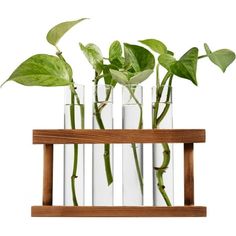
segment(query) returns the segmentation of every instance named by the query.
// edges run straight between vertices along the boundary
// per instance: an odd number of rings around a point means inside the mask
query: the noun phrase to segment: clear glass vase
[[[122,201],[124,206],[139,206],[143,205],[143,145],[139,143],[134,143],[130,144],[122,144],[122,184],[123,188],[122,195]],[[142,91],[142,87],[135,85],[129,85],[127,86],[123,86],[122,91],[123,102],[122,109],[122,125],[123,129],[142,129],[143,125],[142,112],[142,98],[143,100]]]
[[[65,144],[64,147],[64,205],[73,206],[84,205],[84,144]],[[65,87],[65,95],[64,118],[64,129],[84,129],[84,85],[74,85]]]
[[[113,144],[93,144],[93,176],[92,201],[94,206],[113,206]],[[93,106],[93,129],[113,129],[113,95],[112,86],[104,85],[98,85],[94,86],[94,90],[93,95],[94,95]]]
[[[161,144],[153,144],[153,202],[155,206],[170,206],[174,204],[174,187],[173,164],[173,144],[163,143]],[[169,129],[173,128],[172,103],[172,88],[169,86],[161,86],[157,87],[152,87],[152,129]]]

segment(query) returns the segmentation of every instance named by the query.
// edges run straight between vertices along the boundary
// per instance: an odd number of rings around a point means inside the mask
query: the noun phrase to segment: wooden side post
[[[194,205],[194,163],[193,156],[194,144],[192,143],[184,143],[184,204],[187,205]]]
[[[45,144],[44,147],[44,157],[43,176],[43,205],[52,205],[53,186],[53,144]]]

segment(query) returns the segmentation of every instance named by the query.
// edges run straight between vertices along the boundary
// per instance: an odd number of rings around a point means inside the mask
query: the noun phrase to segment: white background
[[[38,88],[26,87],[10,82],[0,89],[0,235],[95,235],[143,235],[147,234],[164,235],[207,235],[216,233],[233,236],[235,228],[236,193],[235,189],[236,171],[235,147],[236,117],[235,112],[236,62],[224,73],[204,58],[198,65],[198,74],[199,86],[195,87],[188,80],[174,79],[174,128],[207,128],[207,143],[196,145],[195,159],[196,205],[208,205],[208,218],[202,218],[49,218],[30,218],[30,205],[41,205],[42,173],[42,146],[32,146],[32,129],[41,128],[63,128],[63,112],[64,88]],[[93,72],[77,46],[79,42],[87,43],[92,42],[99,44],[105,56],[109,45],[113,40],[118,39],[123,42],[136,43],[138,39],[157,38],[166,43],[169,49],[176,53],[177,58],[194,45],[199,47],[202,55],[204,42],[208,42],[212,49],[229,48],[236,51],[235,16],[234,0],[195,1],[181,0],[110,1],[106,0],[92,1],[76,1],[72,0],[56,1],[42,0],[38,1],[22,0],[8,0],[0,2],[0,81],[3,82],[19,64],[33,54],[42,53],[54,54],[56,50],[45,41],[46,33],[51,27],[60,22],[85,17],[92,18],[77,26],[63,38],[59,45],[65,56],[73,67],[76,81],[86,85],[86,127],[91,128],[91,83]],[[56,147],[55,204],[62,204],[62,147]],[[178,145],[176,149],[175,161],[176,169],[176,204],[182,204],[182,147]],[[146,186],[145,205],[151,205],[151,155],[150,144],[145,147],[145,168]],[[150,89],[154,83],[154,78],[144,83],[145,112],[144,123],[145,128],[150,128],[150,106],[151,100]],[[91,204],[91,149],[86,147],[86,204]],[[114,100],[115,116],[115,128],[121,128],[121,88],[117,87]],[[117,181],[115,186],[116,204],[120,205],[121,187],[120,176],[121,178],[120,158],[115,158],[115,177]],[[116,156],[120,155],[121,148],[118,144],[116,148]]]

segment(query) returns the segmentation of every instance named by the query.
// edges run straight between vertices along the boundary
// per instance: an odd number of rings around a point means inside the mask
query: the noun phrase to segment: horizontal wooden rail
[[[206,207],[200,206],[189,206],[159,207],[143,206],[137,207],[133,206],[129,207],[125,206],[114,206],[110,207],[102,206],[84,206],[80,207],[68,206],[32,206],[32,209],[31,213],[33,217],[206,217]]]
[[[33,130],[33,144],[65,144],[86,143],[90,144],[101,143],[164,143],[198,143],[205,142],[205,130],[201,129],[166,129],[154,130],[150,129],[140,130],[118,130],[120,129],[112,130],[91,130],[87,129],[81,130],[71,130],[60,129],[56,130]]]

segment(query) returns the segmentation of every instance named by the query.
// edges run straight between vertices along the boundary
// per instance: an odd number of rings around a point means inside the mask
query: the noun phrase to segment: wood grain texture
[[[83,130],[64,130],[33,130],[33,144],[63,144],[86,143],[92,144],[97,143],[164,143],[162,142],[171,143],[194,143],[205,142],[205,130],[201,129],[189,130],[191,129],[170,129],[148,130],[110,130],[91,130],[87,129]]]
[[[206,207],[198,206],[189,206],[159,207],[127,207],[123,206],[121,207],[117,206],[109,207],[102,207],[85,206],[81,207],[67,206],[32,206],[31,213],[32,217],[206,217]]]
[[[53,145],[51,144],[45,144],[44,147],[44,157],[43,182],[43,205],[52,205],[53,189]]]
[[[192,143],[186,144],[185,142],[184,147],[184,204],[187,205],[194,205],[194,165],[193,152],[194,144]]]

